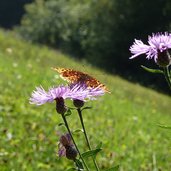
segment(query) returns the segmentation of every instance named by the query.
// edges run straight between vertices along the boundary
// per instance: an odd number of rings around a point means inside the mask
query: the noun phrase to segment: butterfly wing
[[[71,69],[59,68],[51,68],[56,71],[60,74],[61,78],[71,83],[75,83],[79,81],[79,79],[81,76],[81,74],[76,71]]]
[[[51,68],[56,71],[57,71],[64,80],[66,80],[71,83],[76,83],[80,82],[84,83],[89,87],[93,88],[97,88],[97,87],[104,90],[104,91],[109,92],[109,91],[106,86],[96,79],[89,75],[85,73],[71,69],[61,68]]]

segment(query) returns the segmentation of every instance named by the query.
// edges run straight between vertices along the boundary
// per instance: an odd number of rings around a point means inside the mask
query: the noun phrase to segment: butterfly
[[[106,86],[96,79],[89,75],[83,72],[82,72],[75,70],[66,68],[62,68],[58,67],[59,68],[51,68],[54,70],[58,72],[62,78],[70,83],[85,83],[87,87],[94,88],[98,88],[102,89],[106,92],[110,92],[107,88]]]

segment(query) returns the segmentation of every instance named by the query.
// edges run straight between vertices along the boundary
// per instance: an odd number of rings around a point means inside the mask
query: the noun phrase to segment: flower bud
[[[66,146],[70,144],[71,138],[69,134],[65,134],[66,135],[62,135],[60,138],[60,141],[63,146]]]
[[[66,157],[70,160],[75,160],[77,156],[77,151],[74,146],[65,146],[66,150]]]
[[[80,108],[84,106],[84,101],[76,99],[72,101],[74,102],[73,103],[75,107]]]
[[[60,114],[64,114],[67,110],[67,108],[64,103],[64,99],[61,97],[62,98],[57,98],[56,101],[56,111]]]
[[[164,67],[169,66],[171,62],[171,58],[169,53],[168,50],[164,50],[163,52],[158,52],[157,60],[157,64],[162,67]]]

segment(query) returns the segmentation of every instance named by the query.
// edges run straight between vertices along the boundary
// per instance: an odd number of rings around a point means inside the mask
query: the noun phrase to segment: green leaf
[[[65,116],[70,116],[72,113],[70,109],[69,108],[65,114]]]
[[[99,148],[96,148],[98,149],[88,151],[83,153],[82,152],[82,157],[85,158],[92,157],[93,156],[94,158],[97,154],[99,152],[103,149]]]
[[[165,73],[161,70],[157,69],[153,69],[146,67],[142,65],[141,66],[142,68],[147,71],[152,73],[163,74]]]
[[[102,142],[100,142],[96,147],[96,149],[101,149],[102,145]]]
[[[65,124],[63,123],[59,123],[58,126],[65,126]]]
[[[74,168],[70,168],[65,171],[70,171],[77,170],[79,169]]]
[[[47,170],[51,169],[50,168],[50,164],[41,163],[41,162],[37,164],[37,166],[40,170],[40,168]]]
[[[75,110],[77,108],[73,107],[68,107],[68,110]]]
[[[75,162],[77,169],[77,170],[81,171],[85,169],[84,168],[82,162],[78,159],[76,159]]]
[[[81,111],[93,108],[91,107],[87,107],[89,106],[82,108]]]
[[[171,129],[171,126],[164,125],[158,124],[159,127],[166,129]]]
[[[104,171],[118,171],[119,169],[119,165],[118,165],[116,166],[115,166]]]
[[[77,129],[71,132],[75,134],[76,134],[80,132],[84,133],[82,132],[84,132],[83,129]]]

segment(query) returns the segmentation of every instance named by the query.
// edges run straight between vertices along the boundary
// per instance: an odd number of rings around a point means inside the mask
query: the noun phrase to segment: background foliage
[[[160,77],[156,76],[149,77],[145,72],[138,68],[140,64],[143,64],[143,60],[131,62],[127,59],[130,55],[129,48],[135,38],[140,39],[147,40],[147,35],[153,32],[165,31],[168,30],[171,22],[171,4],[169,0],[155,0],[150,1],[144,0],[141,1],[137,0],[115,0],[111,1],[105,0],[85,0],[81,1],[75,0],[36,0],[35,2],[26,6],[26,13],[23,18],[20,26],[18,30],[23,37],[34,42],[44,43],[53,47],[62,49],[66,52],[72,54],[74,57],[83,58],[95,65],[100,67],[110,72],[119,74],[128,79],[133,80],[135,79],[144,84],[148,84],[151,79],[158,79],[157,86],[166,87],[165,85],[160,83],[164,81]],[[140,79],[139,75],[143,75]]]
[[[25,11],[24,12],[24,8],[23,6],[27,3],[29,3],[33,1],[34,0],[0,0],[0,27],[3,27],[9,29],[13,27],[15,25],[16,25],[20,23],[21,18]]]

